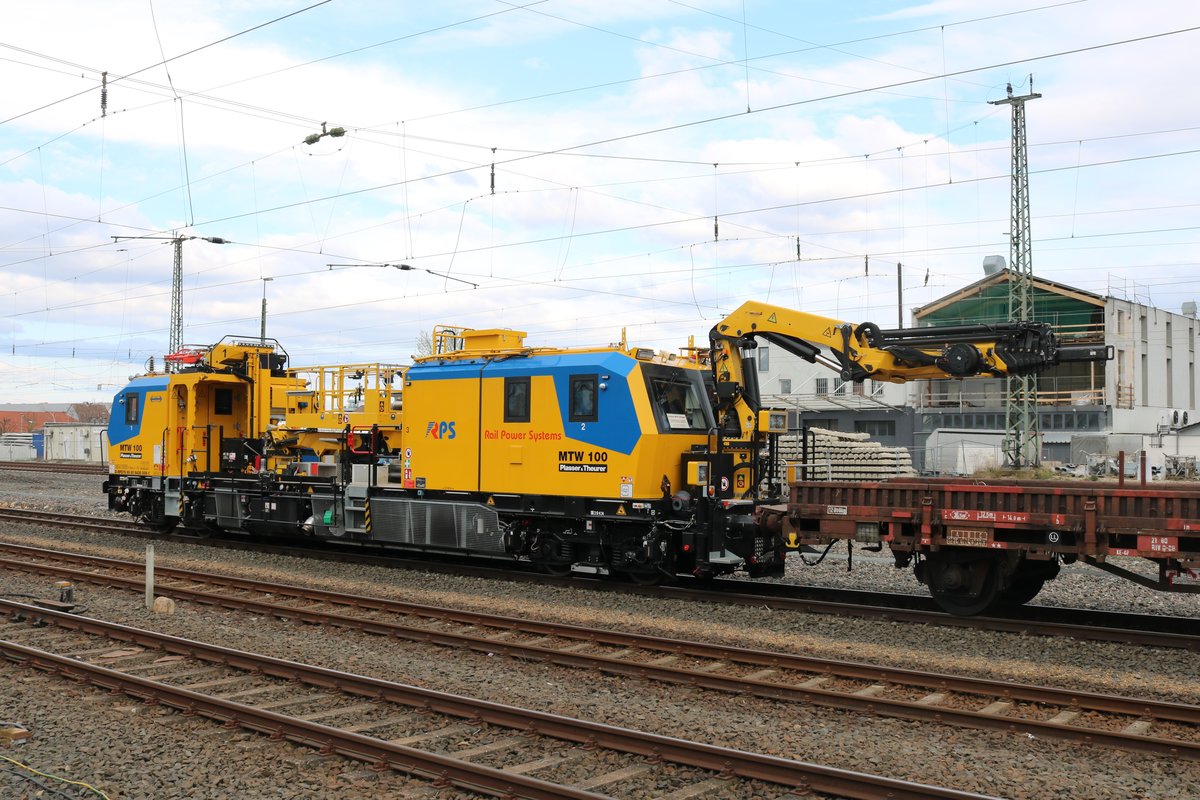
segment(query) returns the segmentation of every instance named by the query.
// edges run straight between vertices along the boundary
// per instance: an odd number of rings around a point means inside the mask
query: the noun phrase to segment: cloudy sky
[[[1199,297],[1200,111],[1188,87],[1200,70],[1200,4],[1178,0],[979,1],[657,0],[450,0],[436,3],[296,0],[46,1],[6,15],[0,43],[0,402],[105,400],[169,343],[173,237],[197,236],[183,243],[183,342],[207,345],[228,334],[257,337],[265,288],[269,328],[297,365],[370,361],[407,363],[420,333],[442,324],[525,329],[530,345],[602,345],[619,340],[668,350],[684,345],[748,298],[859,322],[897,323],[897,264],[902,264],[903,306],[919,306],[979,278],[985,255],[1008,255],[1011,109],[988,102],[1037,91],[1027,108],[1034,273],[1098,293],[1134,297],[1173,311]],[[338,127],[345,136],[303,140]]]

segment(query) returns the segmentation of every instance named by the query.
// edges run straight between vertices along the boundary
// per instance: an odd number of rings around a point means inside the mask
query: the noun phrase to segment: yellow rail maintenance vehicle
[[[376,365],[321,367],[289,370],[287,354],[276,340],[247,337],[226,337],[213,346],[188,346],[166,357],[165,369],[135,378],[114,397],[109,424],[109,478],[104,485],[110,509],[127,512],[151,526],[166,530],[181,522],[191,527],[250,529],[255,519],[269,530],[296,531],[282,504],[297,514],[310,508],[307,496],[314,486],[331,481],[341,454],[371,435],[383,440],[398,433],[398,391],[390,385],[402,375],[402,368]],[[328,463],[323,475],[318,468],[323,459]],[[247,480],[254,482],[253,491],[246,491]]]
[[[1060,347],[1048,325],[1027,322],[889,331],[749,301],[713,327],[707,347],[665,353],[626,344],[571,349],[527,346],[523,331],[436,327],[433,352],[410,365],[360,364],[292,369],[277,342],[230,339],[191,354],[174,372],[137,378],[116,396],[111,426],[111,474],[106,486],[110,504],[161,528],[176,524],[412,550],[524,560],[552,573],[615,574],[646,583],[678,575],[779,574],[788,551],[800,547],[794,524],[786,521],[785,488],[777,484],[777,435],[786,431],[786,412],[761,405],[753,353],[760,338],[834,370],[850,381],[1034,373],[1065,360],[1105,360],[1105,350]]]

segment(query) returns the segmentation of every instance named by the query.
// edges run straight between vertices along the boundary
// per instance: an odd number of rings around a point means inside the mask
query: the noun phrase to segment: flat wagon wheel
[[[998,600],[998,604],[1013,607],[1023,605],[1036,597],[1040,592],[1046,581],[1056,577],[1059,571],[1059,566],[1056,560],[1042,561],[1033,561],[1025,560],[1020,563],[1015,574],[1012,578],[1010,586],[1002,591]]]
[[[924,566],[924,578],[936,603],[946,612],[959,616],[970,616],[980,614],[994,605],[1000,596],[1000,578],[997,558],[992,553],[956,552],[938,551],[927,556]]]
[[[1013,607],[1023,605],[1036,597],[1043,587],[1045,582],[1044,578],[1034,578],[1017,577],[1011,586],[1002,591],[998,600],[998,604]]]

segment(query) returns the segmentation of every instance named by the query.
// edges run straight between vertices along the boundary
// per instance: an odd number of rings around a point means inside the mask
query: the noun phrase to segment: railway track
[[[30,472],[51,472],[58,473],[106,475],[108,471],[107,464],[68,462],[27,461],[0,461],[0,470]]]
[[[956,617],[938,609],[927,596],[815,587],[739,580],[717,580],[700,587],[684,585],[647,587],[611,581],[574,577],[561,578],[520,569],[520,563],[506,568],[456,560],[438,561],[401,556],[370,554],[341,547],[317,546],[302,547],[242,538],[232,539],[182,533],[165,534],[129,521],[0,507],[0,521],[63,526],[129,536],[348,563],[419,570],[511,581],[532,581],[555,586],[673,598],[687,601],[759,606],[777,609],[987,630],[1200,651],[1200,618],[1139,614],[1044,606],[1025,606],[1004,617]]]
[[[271,583],[212,573],[158,567],[155,593],[185,601],[278,618],[349,629],[400,639],[663,682],[878,715],[1024,734],[1200,760],[1200,706],[1028,685],[688,641],[524,619]],[[0,543],[0,567],[139,592],[145,587],[139,563]]]
[[[717,791],[745,796],[778,796],[793,788],[855,798],[976,798],[980,795],[741,751],[464,697],[227,648],[0,599],[0,612],[7,620],[0,628],[0,653],[8,660],[168,707],[362,761],[378,769],[393,769],[465,789],[501,796],[539,798],[660,797],[684,800]],[[669,789],[663,790],[664,764],[673,766]]]

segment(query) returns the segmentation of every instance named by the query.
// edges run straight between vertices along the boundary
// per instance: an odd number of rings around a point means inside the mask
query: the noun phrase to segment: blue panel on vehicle
[[[108,428],[109,444],[118,444],[135,437],[140,433],[141,421],[146,408],[146,393],[165,391],[168,386],[169,376],[161,375],[134,379],[114,397]],[[139,409],[138,417],[135,423],[126,423],[127,397],[131,395],[136,395]]]
[[[624,354],[612,352],[585,353],[538,355],[526,359],[496,362],[487,367],[485,374],[490,377],[550,376],[554,382],[564,434],[566,438],[625,454],[631,454],[641,435],[627,377],[638,362]],[[570,376],[595,375],[605,387],[597,396],[598,420],[584,423],[569,421]]]
[[[627,377],[635,368],[637,362],[626,354],[611,352],[597,352],[523,355],[486,361],[474,360],[463,362],[428,362],[412,366],[406,374],[406,381],[445,380],[480,377],[481,368],[485,378],[549,376],[553,379],[564,433],[567,438],[625,454],[631,454],[641,435]],[[598,395],[598,420],[591,422],[570,422],[568,405],[570,378],[572,376],[595,375],[605,387]]]
[[[405,374],[405,382],[413,382],[433,380],[477,379],[485,362],[481,360],[473,359],[464,361],[429,362],[412,365]]]

